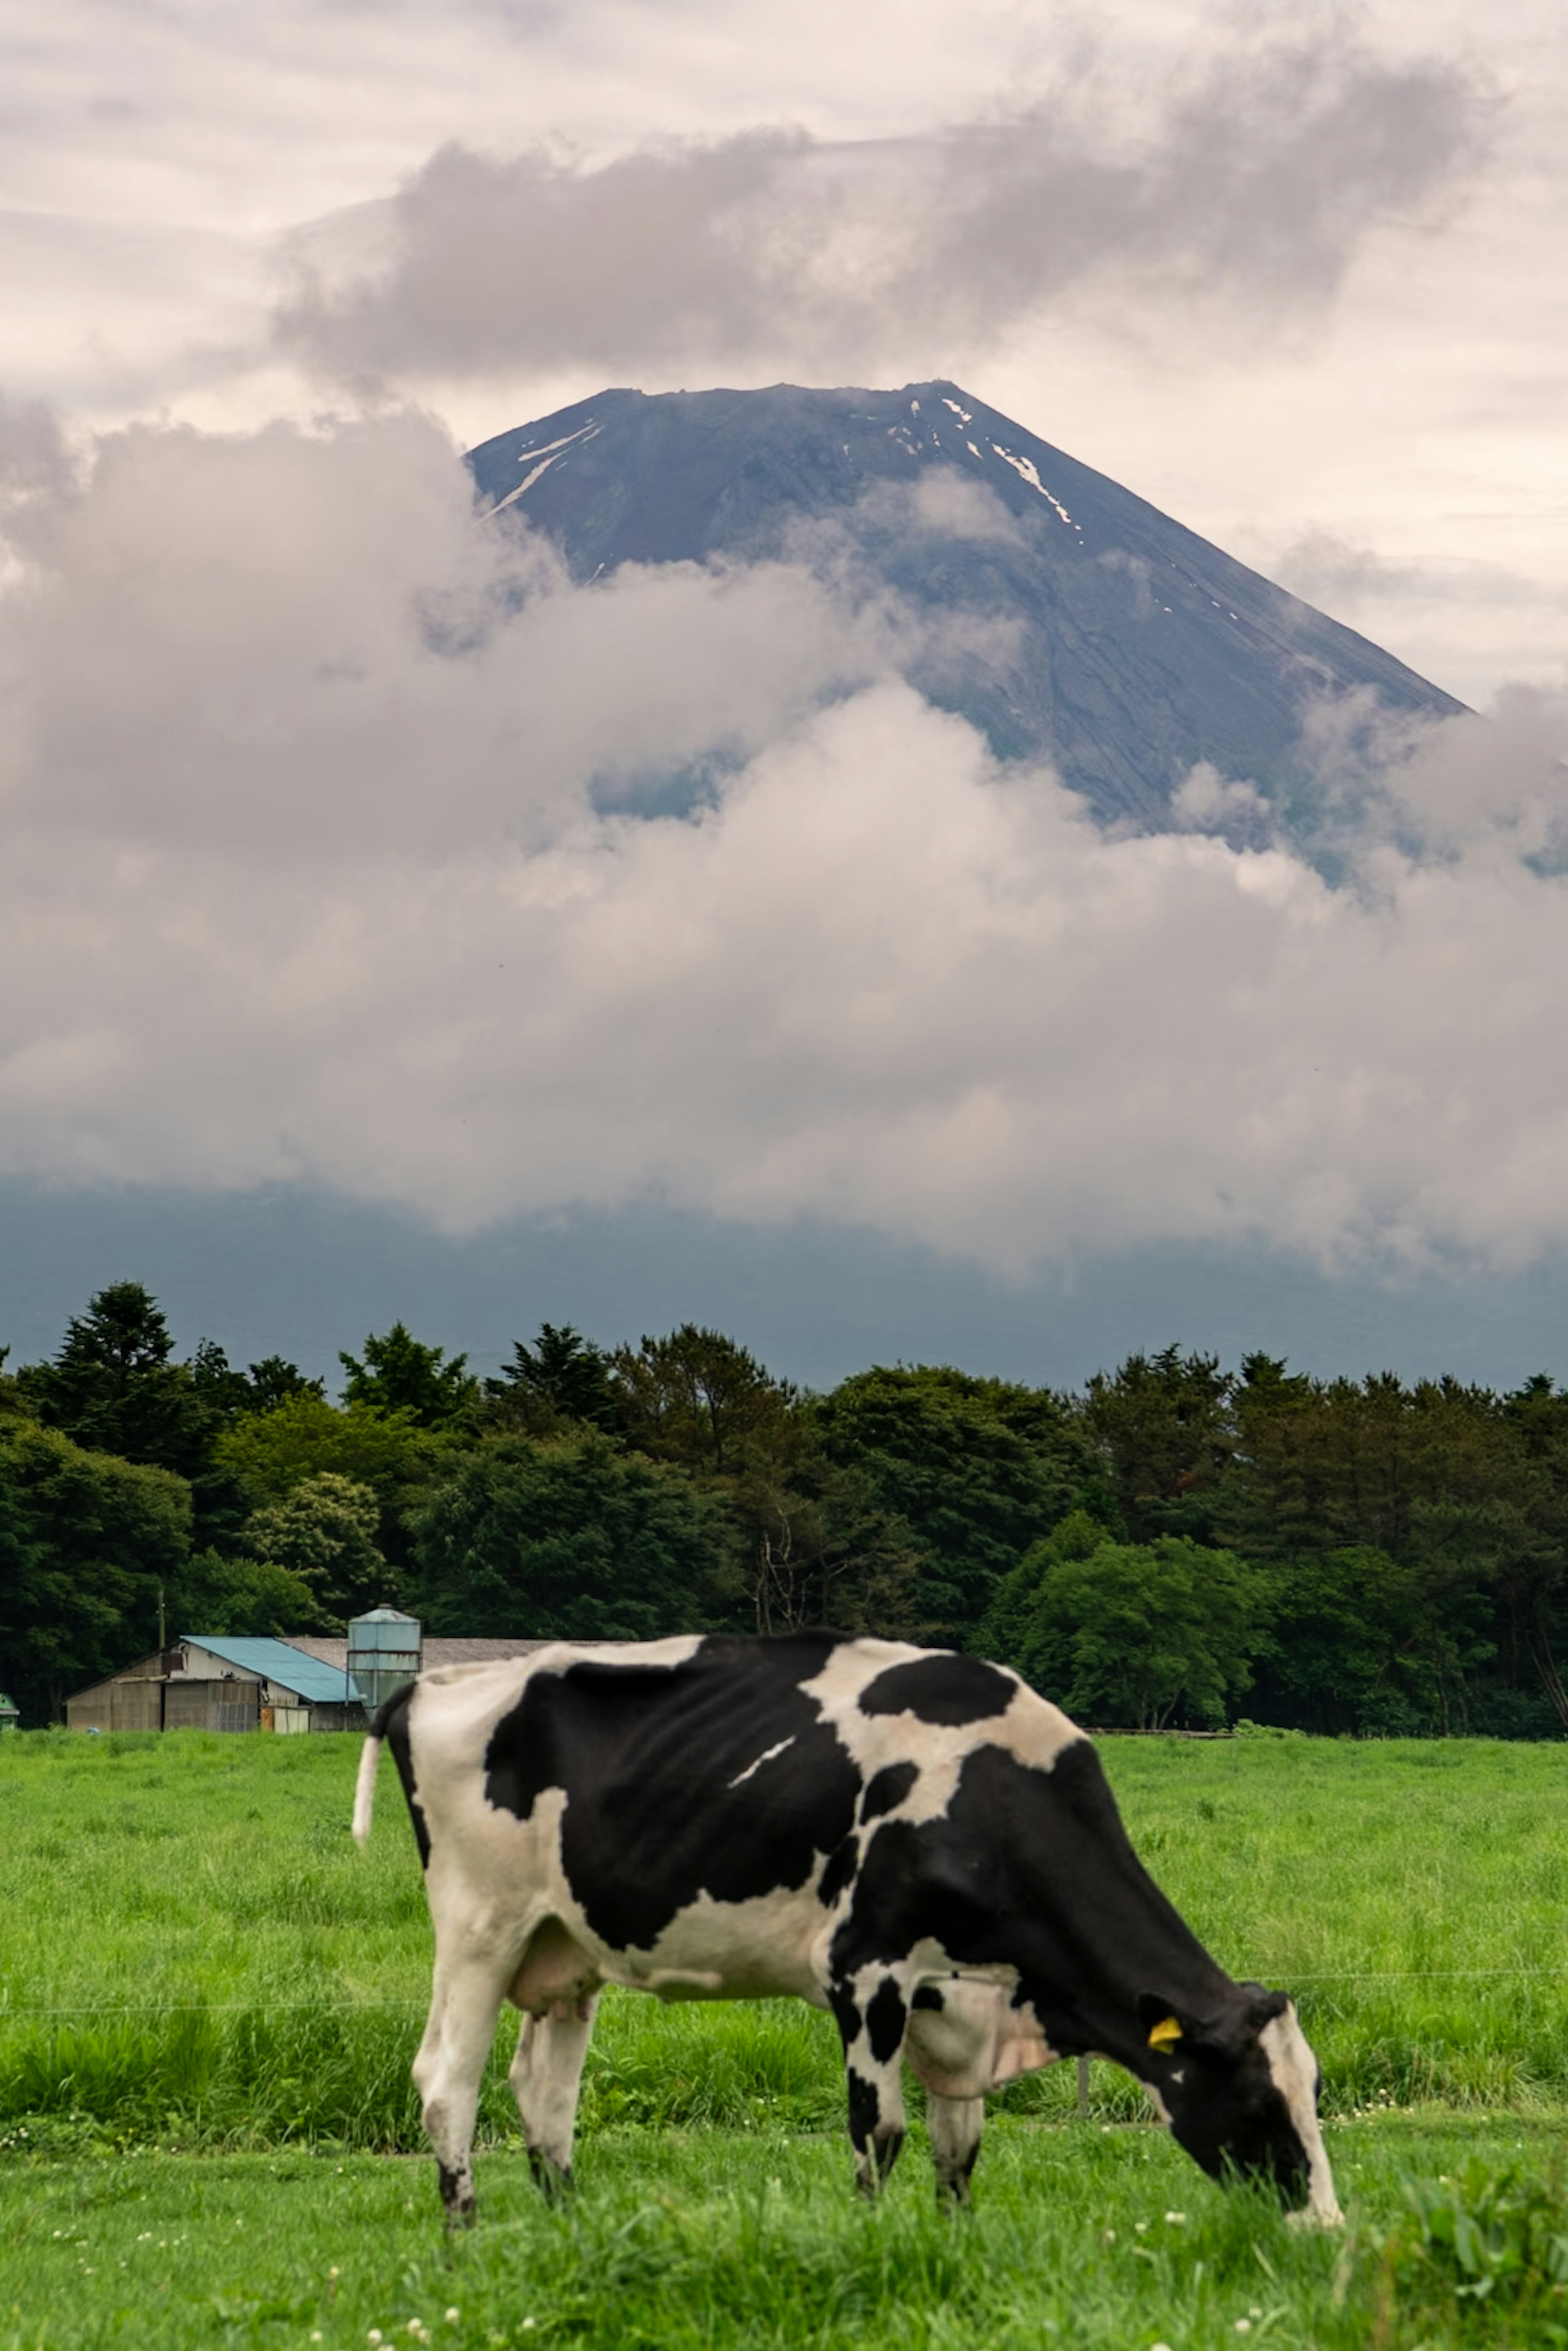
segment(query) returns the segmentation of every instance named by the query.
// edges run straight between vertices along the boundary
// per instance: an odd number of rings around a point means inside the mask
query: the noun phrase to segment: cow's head
[[[1213,2178],[1233,2173],[1270,2182],[1291,2208],[1305,2208],[1324,2225],[1338,2221],[1340,2214],[1318,2123],[1319,2069],[1287,1994],[1242,1983],[1218,2015],[1185,2016],[1152,1993],[1141,1997],[1138,2012],[1155,2061],[1145,2077],[1178,2142]]]

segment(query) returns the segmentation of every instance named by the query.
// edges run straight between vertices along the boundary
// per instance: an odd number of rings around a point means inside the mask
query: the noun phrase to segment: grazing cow
[[[449,2222],[473,2217],[471,2148],[479,2081],[504,2001],[524,2018],[511,2074],[536,2173],[548,2187],[570,2179],[576,2106],[598,1991],[608,1982],[675,1999],[799,1996],[834,2013],[847,2064],[849,2126],[861,2189],[874,2193],[904,2137],[901,2061],[924,2083],[939,2195],[966,2201],[988,2089],[1062,2056],[1097,2052],[1135,2075],[1180,2143],[1209,2174],[1260,2175],[1325,2224],[1340,2218],[1316,2116],[1317,2069],[1287,1995],[1230,1980],[1202,1947],[1137,1861],[1089,1739],[1011,1672],[959,1655],[815,1631],[773,1640],[713,1635],[587,1647],[556,1643],[523,1659],[431,1671],[380,1708],[361,1764],[353,1831],[368,1835],[380,1746],[392,1747],[424,1869],[436,1946],[432,2010],[413,2069]]]

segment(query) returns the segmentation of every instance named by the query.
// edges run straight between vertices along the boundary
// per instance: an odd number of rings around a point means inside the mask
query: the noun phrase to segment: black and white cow
[[[524,2017],[511,2074],[536,2171],[548,2185],[569,2176],[580,2084],[599,1989],[612,1983],[673,1999],[799,1996],[834,2013],[846,2055],[850,2134],[862,2189],[874,2193],[904,2139],[903,2060],[924,2084],[939,2194],[966,2199],[988,2089],[1058,2058],[1093,2051],[1126,2067],[1205,2171],[1262,2175],[1325,2224],[1340,2218],[1316,2116],[1317,2069],[1287,1995],[1230,1980],[1198,1942],[1135,1858],[1091,1741],[1009,1671],[952,1654],[824,1632],[769,1640],[713,1635],[630,1645],[553,1645],[524,1659],[431,1671],[382,1707],[361,1761],[353,1831],[368,1835],[381,1742],[393,1750],[423,1864],[436,1945],[432,2011],[413,2068],[449,2220],[472,2216],[471,2147],[480,2076],[505,2001]]]

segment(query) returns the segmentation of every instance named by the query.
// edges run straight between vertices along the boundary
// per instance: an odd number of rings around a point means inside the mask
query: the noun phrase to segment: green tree
[[[515,1342],[512,1357],[498,1377],[485,1382],[492,1418],[503,1426],[515,1426],[537,1435],[555,1434],[574,1421],[614,1434],[621,1426],[621,1409],[612,1380],[610,1356],[570,1325],[555,1326],[544,1322],[533,1348]]]
[[[174,1637],[227,1635],[234,1636],[287,1636],[303,1632],[326,1632],[340,1628],[319,1605],[308,1584],[285,1568],[267,1561],[209,1550],[193,1554],[166,1592],[168,1632]]]
[[[1085,1512],[1076,1512],[1028,1552],[1003,1586],[983,1633],[987,1646],[1071,1713],[1145,1729],[1165,1728],[1179,1716],[1210,1724],[1225,1720],[1228,1704],[1250,1686],[1252,1657],[1266,1638],[1270,1594],[1267,1578],[1234,1554],[1199,1545],[1186,1537],[1163,1536],[1145,1545],[1117,1542]]]
[[[1277,1604],[1267,1665],[1260,1677],[1266,1718],[1282,1716],[1291,1725],[1324,1734],[1416,1735],[1431,1723],[1422,1646],[1423,1599],[1420,1577],[1415,1570],[1366,1545],[1331,1550],[1306,1550],[1275,1573]]]
[[[715,1331],[686,1323],[662,1340],[644,1336],[636,1350],[620,1346],[610,1359],[613,1397],[629,1443],[652,1458],[675,1463],[698,1477],[721,1478],[741,1469],[748,1447],[775,1441],[797,1397],[791,1384],[773,1377],[743,1346]]]
[[[159,1591],[175,1585],[189,1557],[191,1503],[188,1484],[169,1471],[81,1448],[57,1430],[10,1417],[0,1422],[0,1646],[12,1694],[32,1723],[59,1719],[68,1695],[153,1648],[157,1640]]]
[[[386,1601],[402,1584],[376,1545],[382,1512],[374,1493],[366,1484],[328,1470],[299,1481],[285,1497],[253,1513],[245,1529],[246,1550],[258,1561],[283,1569],[315,1598],[316,1611],[333,1629],[341,1630],[348,1619]]]
[[[385,1335],[366,1337],[362,1362],[344,1352],[339,1355],[345,1373],[344,1397],[349,1404],[409,1414],[420,1426],[433,1429],[447,1427],[466,1416],[477,1396],[477,1383],[467,1373],[465,1353],[445,1361],[444,1349],[416,1341],[400,1320]]]
[[[1100,1487],[1095,1462],[1071,1412],[1050,1392],[969,1375],[950,1367],[877,1368],[852,1376],[808,1407],[830,1458],[865,1476],[877,1505],[907,1528],[924,1555],[914,1614],[936,1636],[964,1644],[971,1639],[1003,1578],[1028,1548]]]
[[[1296,1641],[1281,1628],[1279,1654],[1260,1670],[1259,1712],[1324,1727],[1448,1731],[1486,1727],[1539,1734],[1566,1719],[1559,1659],[1568,1520],[1568,1478],[1552,1468],[1557,1415],[1550,1380],[1531,1383],[1512,1400],[1448,1379],[1405,1384],[1391,1374],[1320,1383],[1285,1376],[1282,1364],[1249,1357],[1235,1392],[1236,1448],[1214,1509],[1218,1535],[1235,1549],[1280,1567],[1282,1605],[1296,1590],[1332,1592],[1344,1636],[1344,1656],[1330,1669],[1333,1643],[1321,1609],[1312,1636]],[[1322,1562],[1332,1554],[1369,1583],[1360,1595]],[[1366,1644],[1375,1636],[1387,1644],[1380,1672],[1372,1674]],[[1326,1677],[1312,1691],[1301,1677],[1315,1657]]]
[[[275,1353],[249,1365],[246,1382],[249,1396],[246,1411],[266,1411],[300,1393],[324,1397],[324,1382],[306,1375],[294,1364]]]
[[[1216,1358],[1195,1353],[1184,1355],[1175,1343],[1151,1357],[1134,1353],[1112,1374],[1096,1374],[1088,1384],[1083,1410],[1086,1427],[1099,1453],[1122,1523],[1134,1541],[1141,1543],[1160,1533],[1185,1533],[1203,1541],[1212,1539],[1214,1503],[1232,1452],[1231,1383]]]
[[[352,1403],[337,1408],[312,1388],[303,1388],[266,1411],[239,1416],[220,1437],[215,1448],[218,1463],[235,1479],[250,1512],[283,1501],[305,1482],[330,1473],[370,1489],[379,1506],[376,1549],[401,1580],[412,1559],[411,1518],[431,1486],[460,1453],[461,1441],[455,1430],[422,1427],[412,1413]]]
[[[728,1482],[725,1499],[746,1575],[747,1590],[739,1622],[767,1635],[823,1625],[887,1637],[922,1639],[937,1630],[920,1615],[925,1553],[907,1525],[879,1505],[872,1480],[862,1468],[836,1463],[823,1449],[813,1422],[796,1413],[773,1447],[753,1449],[746,1468]]]
[[[38,1418],[83,1447],[189,1476],[204,1467],[210,1442],[211,1418],[188,1366],[172,1362],[172,1340],[159,1303],[141,1284],[126,1280],[97,1292],[84,1313],[71,1318],[61,1348],[52,1363],[30,1367],[20,1376],[24,1392]]]
[[[339,1408],[308,1388],[296,1393],[265,1411],[240,1416],[218,1440],[217,1457],[241,1482],[252,1509],[283,1498],[305,1480],[329,1471],[369,1487],[384,1512],[394,1512],[420,1491],[452,1457],[455,1447],[449,1435],[423,1427],[412,1414],[353,1403]]]
[[[517,1636],[639,1639],[701,1629],[725,1612],[722,1511],[679,1474],[620,1452],[598,1432],[585,1431],[543,1444],[518,1437],[499,1437],[463,1462],[430,1495],[415,1519],[419,1612],[432,1632]]]

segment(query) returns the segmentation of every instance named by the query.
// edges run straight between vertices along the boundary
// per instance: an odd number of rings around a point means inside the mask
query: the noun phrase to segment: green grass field
[[[357,1740],[22,1737],[0,1744],[0,2346],[366,2343],[371,2329],[470,2345],[824,2345],[1197,2346],[1268,2336],[1273,2344],[1567,2343],[1568,2222],[1557,2163],[1568,2115],[1568,1822],[1563,1748],[1451,1743],[1106,1741],[1104,1754],[1131,1829],[1155,1874],[1228,1969],[1292,1988],[1321,2059],[1347,2232],[1303,2237],[1252,2196],[1221,2194],[1153,2126],[1130,2084],[1096,2065],[1091,2120],[1075,2118],[1071,2068],[1055,2069],[995,2099],[972,2216],[954,2224],[936,2213],[918,2127],[882,2209],[853,2203],[832,2027],[800,2006],[661,2008],[628,1996],[606,2001],[585,2086],[577,2198],[561,2212],[545,2208],[528,2183],[504,2079],[506,2031],[485,2096],[480,2230],[445,2246],[406,2070],[423,2022],[430,1949],[417,1861],[390,1764],[371,1849],[357,1852],[346,1828]]]

